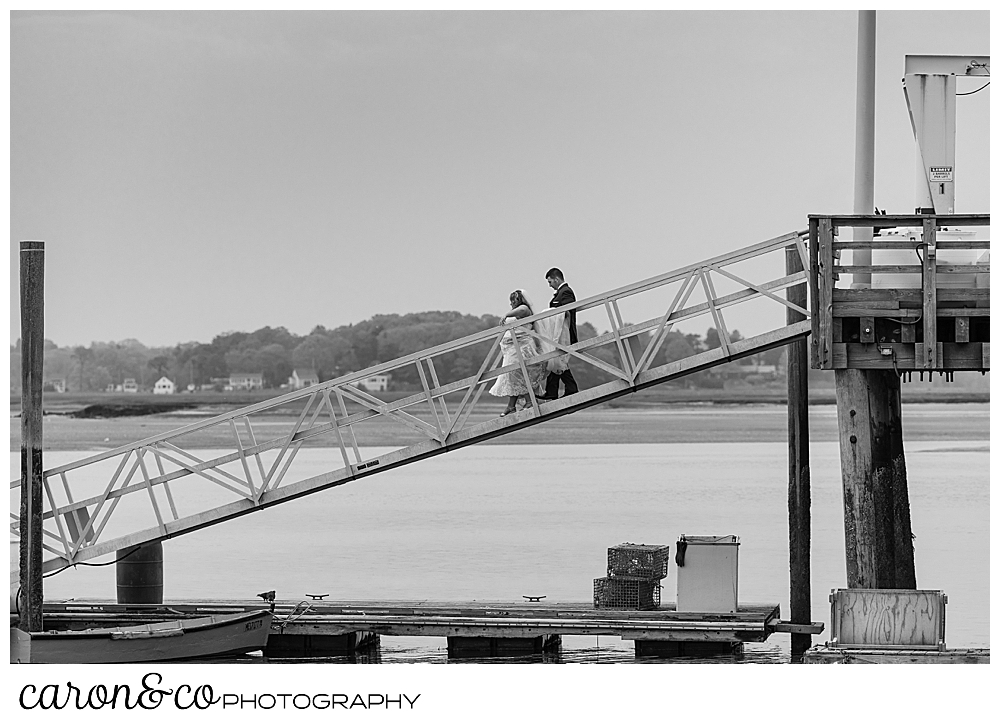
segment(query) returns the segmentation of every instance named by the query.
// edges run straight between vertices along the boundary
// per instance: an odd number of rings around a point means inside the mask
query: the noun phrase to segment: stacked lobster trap
[[[669,552],[669,546],[626,543],[608,548],[607,577],[594,579],[594,609],[650,610],[659,608],[661,586],[660,581],[667,576]]]

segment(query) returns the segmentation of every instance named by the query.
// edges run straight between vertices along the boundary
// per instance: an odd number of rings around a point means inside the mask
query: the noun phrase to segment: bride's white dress
[[[544,354],[557,350],[553,340],[564,346],[570,345],[569,326],[566,322],[566,313],[543,318],[535,322],[535,328],[539,335],[544,338],[539,345],[539,353]],[[569,355],[565,354],[546,361],[546,372],[559,374],[566,371],[569,365]]]
[[[526,366],[530,385],[538,395],[542,393],[548,372],[546,365],[539,363],[531,364],[531,360],[539,354],[535,340],[522,329],[517,335],[518,345],[515,347],[512,331],[507,331],[501,340],[502,366],[519,364],[517,352],[518,347]],[[500,375],[489,392],[492,396],[509,397],[528,394],[528,385],[520,368]],[[507,317],[504,322],[516,321],[515,317]]]

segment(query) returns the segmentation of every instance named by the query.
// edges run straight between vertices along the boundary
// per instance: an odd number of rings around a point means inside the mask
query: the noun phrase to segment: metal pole
[[[875,142],[875,88],[876,14],[874,10],[859,11],[858,19],[856,130],[854,214],[864,214],[869,215],[874,213],[874,164]],[[859,249],[853,251],[852,259],[854,264],[868,266],[872,264],[871,249]],[[853,287],[858,288],[871,288],[871,273],[853,274]],[[871,241],[873,231],[869,228],[854,228],[854,241]]]
[[[44,335],[44,241],[21,241],[20,248],[21,359],[22,365],[21,432],[20,571],[21,594],[18,601],[21,608],[19,628],[24,631],[42,631],[43,588],[41,567],[42,563],[42,497],[43,493],[42,428],[42,402]]]
[[[808,383],[809,357],[808,342],[804,339],[799,339],[786,345],[787,362],[786,369],[787,383],[789,472],[788,485],[790,604],[791,623],[811,624],[811,486],[809,452]],[[791,633],[791,652],[794,660],[802,655],[812,644],[811,634]],[[795,247],[786,248],[786,274],[791,275],[803,271],[802,260]],[[787,295],[788,301],[807,309],[807,289],[805,283],[788,288]],[[787,307],[785,320],[790,325],[806,319],[804,315]]]

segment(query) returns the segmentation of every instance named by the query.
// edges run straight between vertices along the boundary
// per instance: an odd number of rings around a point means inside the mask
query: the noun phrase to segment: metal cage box
[[[608,548],[608,577],[615,578],[631,578],[647,580],[660,580],[668,576],[669,546],[625,543]]]
[[[594,579],[594,609],[640,610],[654,610],[659,608],[661,587],[658,580],[626,579],[605,577]]]
[[[834,589],[831,594],[831,646],[848,648],[918,649],[945,650],[945,606],[948,598],[942,591],[934,590],[881,589]]]
[[[677,612],[715,613],[736,613],[738,606],[738,537],[734,535],[720,536],[692,536],[682,535],[677,545]],[[683,555],[683,566],[679,561]]]

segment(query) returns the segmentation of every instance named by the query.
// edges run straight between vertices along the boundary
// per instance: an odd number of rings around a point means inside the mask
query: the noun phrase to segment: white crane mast
[[[956,78],[960,76],[989,76],[989,56],[907,55],[905,59],[904,92],[917,148],[916,169],[916,213],[937,214],[953,214],[955,203],[955,166]]]

